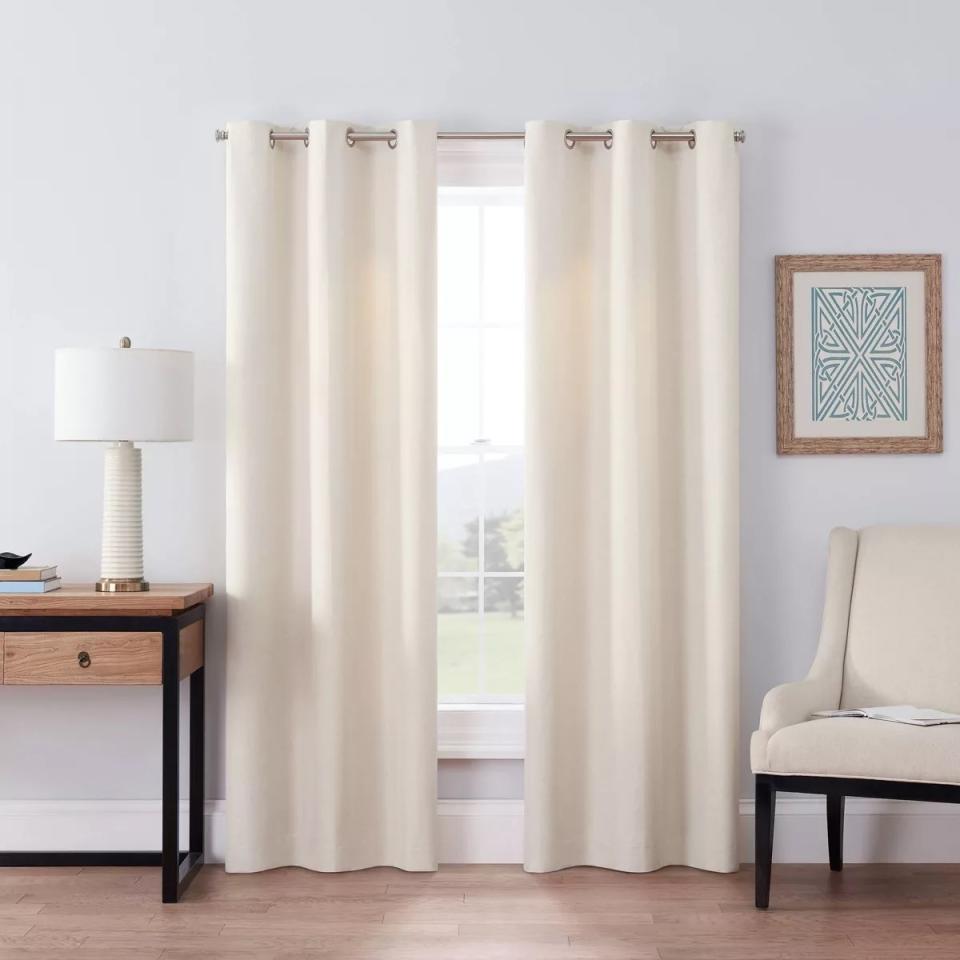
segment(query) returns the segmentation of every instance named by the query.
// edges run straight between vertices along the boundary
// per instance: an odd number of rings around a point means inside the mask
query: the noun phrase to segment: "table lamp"
[[[123,337],[118,348],[63,348],[55,351],[55,440],[60,441],[108,441],[105,456],[101,573],[96,589],[102,592],[148,591],[149,587],[143,576],[142,492],[141,450],[134,446],[134,441],[180,441],[193,439],[193,353],[186,351],[132,348],[130,338]]]

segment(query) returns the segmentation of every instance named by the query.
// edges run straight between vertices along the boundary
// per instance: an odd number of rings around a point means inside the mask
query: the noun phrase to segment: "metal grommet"
[[[567,148],[573,150],[577,142],[572,138],[572,130],[569,129],[565,131],[564,138],[564,142]]]
[[[355,146],[357,142],[353,136],[354,131],[352,127],[348,127],[345,134],[345,138],[347,146],[351,148]]]
[[[392,150],[396,149],[398,141],[398,135],[396,129],[392,129],[388,132],[393,136],[386,141],[389,148]]]
[[[696,132],[694,129],[690,138],[687,142],[689,149],[693,150],[696,146]]]
[[[650,134],[650,142],[651,148],[655,150],[657,147],[656,131],[653,129],[651,129]]]
[[[276,142],[274,135],[274,131],[271,129],[269,136],[269,144],[271,149],[275,149]]]
[[[613,143],[613,130],[606,130],[607,137],[603,142],[605,149],[609,150],[612,149]]]

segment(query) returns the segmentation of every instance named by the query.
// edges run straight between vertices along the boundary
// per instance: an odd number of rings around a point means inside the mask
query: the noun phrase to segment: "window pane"
[[[506,324],[522,324],[524,308],[524,250],[523,209],[518,206],[491,206],[484,207],[484,266],[483,297],[484,323]]]
[[[523,571],[524,554],[523,499],[524,463],[522,453],[510,454],[489,454],[485,456],[484,483],[484,565],[485,571]]]
[[[479,208],[474,206],[440,206],[438,210],[438,317],[440,325],[477,324],[479,316]]]
[[[478,584],[477,577],[440,577],[438,583],[438,694],[441,699],[477,693],[481,685],[481,644]]]
[[[440,445],[464,445],[472,442],[479,437],[479,332],[475,329],[441,329],[438,334],[438,432]]]
[[[443,572],[468,572],[477,570],[479,564],[480,466],[479,457],[466,455],[451,455],[441,454],[438,458],[437,498],[438,506],[438,571]]]
[[[437,475],[438,587],[438,685],[440,701],[522,701],[524,692],[523,635],[524,312],[524,218],[522,189],[479,186],[442,187],[438,194],[438,471]]]
[[[524,692],[523,645],[523,605],[524,585],[522,577],[486,577],[484,589],[485,611],[483,629],[485,651],[486,695],[501,697],[522,697]]]
[[[484,342],[484,366],[486,370],[483,415],[483,434],[495,444],[519,444],[523,442],[524,428],[524,333],[521,327],[513,328],[491,328],[483,330]]]

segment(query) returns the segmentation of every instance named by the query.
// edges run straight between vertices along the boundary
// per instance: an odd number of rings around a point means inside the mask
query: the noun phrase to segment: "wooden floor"
[[[375,958],[411,960],[545,960],[587,958],[682,960],[787,960],[960,959],[960,866],[851,866],[834,875],[824,866],[775,866],[771,910],[761,913],[752,907],[752,867],[733,875],[713,875],[675,867],[647,875],[626,875],[585,868],[547,875],[525,875],[518,866],[445,866],[436,874],[407,874],[389,868],[329,876],[289,868],[255,875],[228,875],[218,866],[205,867],[180,905],[160,905],[158,870],[149,868],[0,868],[0,958],[104,958],[236,960],[306,960],[310,958]]]

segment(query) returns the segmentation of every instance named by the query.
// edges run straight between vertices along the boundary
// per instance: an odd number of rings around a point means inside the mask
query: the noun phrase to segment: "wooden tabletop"
[[[0,615],[27,615],[42,616],[83,614],[168,616],[204,601],[213,595],[213,585],[209,583],[152,584],[148,591],[125,593],[103,593],[95,591],[93,584],[65,584],[59,589],[43,594],[0,594]]]

